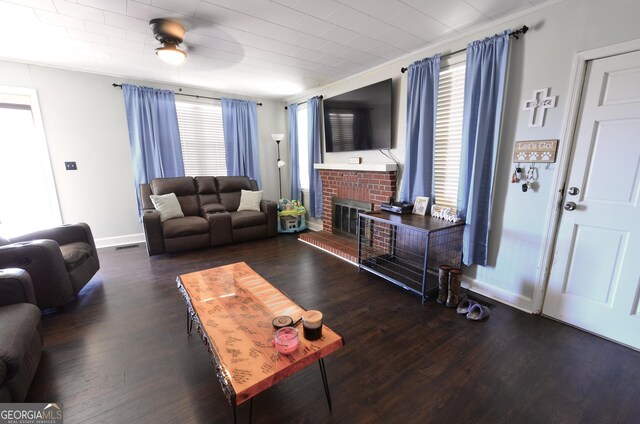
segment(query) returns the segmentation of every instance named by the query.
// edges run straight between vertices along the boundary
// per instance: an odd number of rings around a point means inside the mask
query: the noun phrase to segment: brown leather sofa
[[[243,176],[229,176],[221,177],[204,176],[200,177],[182,177],[153,179],[150,184],[141,184],[140,189],[143,211],[143,224],[147,248],[149,256],[192,249],[203,248],[275,236],[277,235],[277,203],[273,201],[261,200],[260,211],[238,211],[242,189],[257,191],[257,185],[255,181]],[[175,193],[185,217],[171,219],[161,222],[160,215],[151,202],[150,195],[163,195]]]
[[[41,327],[41,311],[35,304],[34,290],[28,273],[23,270],[15,269],[0,269],[0,403],[11,402],[23,402],[36,371],[40,360],[43,341]]]
[[[75,296],[91,279],[99,269],[99,260],[91,230],[87,224],[83,223],[65,225],[35,232],[8,240],[0,238],[0,268],[20,268],[28,272],[33,283],[37,306],[41,309],[58,308],[66,305],[73,300]]]

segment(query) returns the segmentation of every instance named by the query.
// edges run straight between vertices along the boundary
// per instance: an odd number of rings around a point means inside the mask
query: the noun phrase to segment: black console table
[[[462,253],[462,241],[465,222],[452,223],[442,219],[410,214],[401,215],[384,212],[359,213],[358,238],[358,269],[364,269],[412,292],[421,296],[422,304],[427,297],[425,293],[438,286],[437,279],[439,265],[446,264],[457,268],[461,267]]]

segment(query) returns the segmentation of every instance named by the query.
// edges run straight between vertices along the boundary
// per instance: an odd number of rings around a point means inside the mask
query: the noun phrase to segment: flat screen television
[[[325,143],[326,152],[340,152],[370,150],[391,149],[392,80],[388,79],[383,81],[348,92],[323,100],[324,115]]]

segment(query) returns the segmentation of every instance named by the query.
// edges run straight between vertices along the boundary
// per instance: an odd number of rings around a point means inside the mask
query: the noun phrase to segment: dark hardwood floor
[[[472,322],[431,301],[422,307],[417,297],[347,263],[296,240],[294,235],[206,250],[148,258],[144,247],[126,250],[100,249],[101,270],[67,310],[43,317],[45,344],[43,356],[29,393],[28,402],[60,401],[64,405],[65,423],[232,423],[232,412],[211,367],[206,350],[196,333],[187,336],[185,328],[185,304],[175,285],[176,275],[243,260],[305,308],[323,310],[326,324],[345,337],[346,346],[325,359],[333,403],[333,414],[327,408],[319,367],[311,366],[256,397],[252,405],[254,423],[523,423],[631,423],[640,421],[640,353],[550,320],[521,312],[504,305],[496,305],[485,323]],[[247,404],[240,406],[239,422],[247,422]]]

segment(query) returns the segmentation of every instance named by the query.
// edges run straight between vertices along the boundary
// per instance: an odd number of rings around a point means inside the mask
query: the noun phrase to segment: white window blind
[[[455,209],[457,201],[461,147],[462,124],[464,95],[465,69],[465,62],[445,68],[440,72],[437,104],[435,138],[434,167],[435,202],[439,206]]]
[[[225,149],[222,119],[222,110],[220,105],[186,102],[176,102],[176,106],[185,172],[186,176],[226,176],[227,172],[225,156]]]
[[[309,178],[310,171],[309,168],[309,147],[308,132],[307,109],[306,104],[299,106],[297,113],[298,144],[298,166],[301,189],[308,190],[310,185]]]

